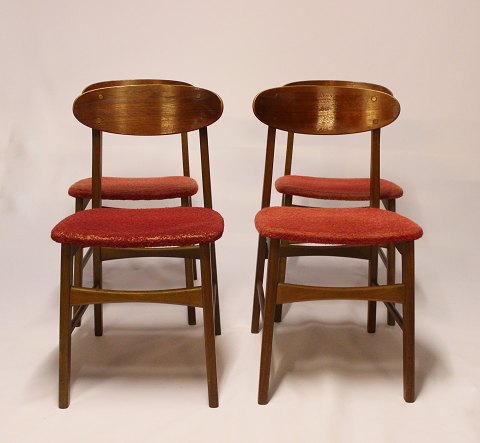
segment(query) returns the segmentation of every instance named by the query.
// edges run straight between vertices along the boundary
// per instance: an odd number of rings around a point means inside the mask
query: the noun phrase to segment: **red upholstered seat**
[[[106,208],[86,210],[74,214],[64,219],[53,228],[51,235],[52,239],[57,242],[86,246],[114,247],[138,247],[179,246],[210,243],[220,238],[223,232],[224,224],[223,219],[220,214],[213,210],[207,208],[189,207],[176,207],[172,208],[144,209],[126,209]]]
[[[371,245],[406,242],[420,238],[423,233],[422,229],[414,222],[393,212],[374,208],[309,208],[287,207],[267,207],[257,213],[255,220],[256,228],[263,237],[286,240],[296,242],[330,244]]]
[[[102,198],[112,200],[161,200],[165,199],[187,197],[195,195],[198,190],[198,184],[193,178],[181,176],[168,176],[168,177],[138,178],[134,178],[102,177]],[[91,199],[91,178],[87,178],[78,181],[69,188],[68,193],[71,197]]]
[[[290,195],[328,200],[365,201],[370,201],[370,178],[326,178],[292,175],[283,176],[276,180],[275,184],[277,191],[283,194]],[[380,179],[380,199],[397,199],[403,195],[403,189],[391,181]]]

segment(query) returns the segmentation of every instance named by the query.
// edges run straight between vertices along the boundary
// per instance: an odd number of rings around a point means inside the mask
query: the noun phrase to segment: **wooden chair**
[[[177,85],[151,84],[94,89],[84,93],[76,99],[73,108],[75,117],[86,126],[92,128],[92,209],[80,211],[62,220],[52,231],[52,239],[61,244],[60,322],[59,408],[66,408],[69,404],[71,333],[78,325],[78,321],[90,304],[133,302],[156,302],[198,307],[203,309],[209,406],[218,407],[215,347],[214,335],[220,333],[219,303],[212,275],[212,255],[213,243],[223,234],[223,218],[212,209],[212,200],[208,148],[207,127],[219,119],[223,111],[222,100],[215,94],[204,89]],[[149,209],[134,209],[102,208],[102,132],[139,136],[151,136],[186,133],[191,131],[199,131],[204,207],[180,207]],[[73,257],[77,250],[86,247],[101,248],[101,253],[108,257],[153,256],[177,257],[200,260],[202,285],[193,287],[188,281],[185,288],[151,291],[128,291],[103,289],[99,283],[93,288],[78,286],[72,281]],[[73,306],[79,307],[73,316]]]
[[[153,177],[146,178],[142,177],[102,177],[102,198],[106,200],[119,201],[124,201],[180,199],[181,205],[187,207],[192,206],[191,197],[198,192],[198,184],[190,175],[190,169],[188,145],[188,133],[181,133],[183,176]],[[83,248],[79,248],[76,254],[75,261],[74,281],[77,286],[81,286],[83,279],[83,270],[93,254],[93,279],[95,285],[101,286],[102,276],[102,261],[113,259],[101,253],[98,248],[89,248],[84,256]],[[193,86],[188,83],[172,80],[146,79],[137,79],[133,80],[113,80],[94,83],[84,88],[83,93],[102,88],[119,86],[157,84]],[[67,193],[75,199],[75,213],[86,209],[92,198],[92,181],[90,176],[72,184]],[[197,279],[195,261],[187,258],[185,262],[185,277],[188,285],[193,286],[193,281]],[[102,336],[103,317],[101,304],[96,304],[94,308],[95,314],[95,332],[97,336]],[[187,307],[189,325],[196,325],[195,307]],[[215,276],[216,278],[216,266],[214,261]]]
[[[369,305],[378,301],[383,301],[403,331],[404,397],[407,402],[413,402],[415,398],[414,387],[414,240],[422,237],[422,229],[412,221],[391,211],[380,209],[380,128],[392,123],[399,116],[400,108],[398,101],[391,95],[381,91],[354,87],[326,86],[289,86],[264,91],[255,98],[253,108],[258,119],[268,126],[267,148],[262,200],[262,209],[255,218],[256,227],[259,232],[259,245],[257,263],[256,293],[253,318],[257,320],[253,333],[258,331],[258,314],[262,311],[264,321],[262,343],[258,402],[265,405],[268,401],[268,393],[275,309],[276,304],[315,300],[338,299],[362,300],[369,301]],[[270,207],[276,130],[303,134],[322,135],[352,134],[371,131],[370,208],[311,208],[286,206]],[[285,283],[279,278],[280,262],[281,257],[327,255],[365,259],[372,263],[373,258],[378,257],[377,248],[387,244],[393,244],[402,256],[402,283],[378,285],[375,267],[369,266],[368,287],[339,287],[329,288]],[[265,297],[263,289],[263,269],[266,258],[268,263]],[[398,303],[404,307],[402,316],[393,304]],[[322,249],[320,253],[317,247],[308,244],[332,245]],[[370,314],[368,323],[375,322]]]
[[[292,169],[294,138],[294,133],[288,131],[284,175],[275,181],[275,187],[282,195],[282,206],[294,206],[293,200],[295,196],[321,200],[354,201],[364,202],[370,200],[370,183],[369,178],[332,178],[292,175]],[[383,86],[371,83],[336,80],[308,80],[289,83],[284,86],[295,86],[308,85],[331,86],[358,87],[384,92],[393,96],[392,91]],[[380,179],[380,199],[385,208],[394,212],[396,211],[396,199],[403,196],[403,188],[388,180]],[[387,269],[387,282],[395,284],[395,249],[392,245],[388,245],[385,254],[382,248],[379,248],[379,256]],[[280,269],[280,278],[285,279],[287,259],[282,257]],[[275,321],[280,322],[282,318],[282,305],[276,305]],[[387,309],[387,324],[394,326],[395,321],[391,313]]]

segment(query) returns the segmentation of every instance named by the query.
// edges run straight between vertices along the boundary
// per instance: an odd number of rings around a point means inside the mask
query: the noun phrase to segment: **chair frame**
[[[209,407],[218,407],[218,396],[215,345],[214,337],[221,334],[219,304],[214,251],[214,243],[196,245],[152,248],[94,248],[93,258],[97,271],[93,289],[84,287],[81,282],[73,278],[74,260],[82,246],[63,243],[61,249],[59,368],[59,408],[68,408],[70,400],[71,334],[80,323],[80,319],[91,303],[96,307],[104,303],[147,302],[172,304],[197,307],[203,309]],[[186,130],[169,132],[162,126],[164,118],[156,127],[150,122],[136,122],[127,115],[119,117],[128,129],[123,130],[115,127],[115,123],[106,123],[106,129],[95,118],[87,119],[81,112],[85,102],[82,98],[96,94],[100,100],[114,88],[109,87],[92,90],[82,94],[74,103],[74,114],[81,123],[92,128],[92,208],[102,208],[101,186],[102,168],[102,132],[110,132],[128,135],[161,135],[198,130],[200,141],[200,153],[204,207],[212,209],[212,201],[207,126],[217,120],[223,111],[222,99],[209,91],[180,85],[132,85],[116,87],[125,91],[123,97],[134,96],[135,88],[158,89],[159,93],[168,95],[174,94],[179,98],[193,99],[194,94],[202,94],[214,117],[203,118],[205,124],[199,127],[188,116],[188,111],[177,110],[178,126],[183,126]],[[192,260],[200,260],[202,282],[201,286],[193,286],[193,279],[186,282],[186,288],[161,290],[131,291],[102,289],[100,260],[145,256],[177,257]],[[101,311],[95,310],[95,335],[101,335]],[[110,107],[110,112],[115,113],[115,102]],[[101,254],[95,254],[95,249],[101,249]],[[134,132],[128,132],[132,127]]]
[[[329,86],[359,87],[387,93],[393,97],[393,94],[391,90],[383,86],[374,83],[347,81],[340,80],[307,80],[303,81],[298,81],[285,84],[284,86],[306,86],[310,85]],[[387,271],[387,280],[389,284],[395,284],[396,265],[395,248],[391,245],[387,245],[385,254],[382,248],[378,248],[379,255]],[[284,176],[291,175],[293,159],[294,133],[290,131],[287,134],[287,140],[284,171]],[[396,213],[396,199],[382,199],[382,204],[388,210]],[[286,269],[287,261],[286,257],[282,257],[280,263],[280,277],[281,281],[285,281]],[[282,194],[282,206],[299,206],[293,204],[293,195]],[[275,314],[275,322],[281,322],[282,318],[283,304],[277,304]],[[387,324],[391,326],[395,325],[395,320],[391,312],[387,309]],[[369,321],[368,331],[372,333],[375,332],[375,319]],[[374,304],[370,304],[370,317],[375,316],[375,312]],[[372,260],[371,267],[378,266],[378,260],[375,264],[375,259]],[[320,249],[323,246],[316,246]],[[252,333],[253,331],[253,322],[252,324]]]
[[[270,376],[273,334],[276,306],[294,302],[320,300],[368,300],[368,332],[375,332],[375,323],[376,301],[382,301],[395,321],[403,331],[403,360],[404,398],[406,402],[413,402],[415,398],[414,301],[415,278],[414,273],[414,241],[393,244],[402,256],[402,280],[400,284],[388,280],[386,285],[379,285],[377,278],[378,245],[359,246],[355,245],[325,246],[320,247],[292,243],[259,235],[256,270],[255,293],[253,303],[252,332],[257,333],[259,329],[259,318],[262,314],[263,324],[258,400],[258,404],[267,404],[269,400],[269,382]],[[326,287],[310,286],[285,283],[281,262],[288,257],[320,255],[355,258],[369,260],[368,287]],[[358,130],[347,132],[332,132],[326,130],[319,117],[317,121],[310,121],[300,128],[287,128],[284,121],[279,122],[262,110],[258,110],[258,99],[262,94],[283,89],[278,88],[259,94],[254,101],[254,113],[268,128],[262,198],[262,209],[270,206],[271,197],[276,130],[323,135],[371,131],[370,200],[370,208],[380,208],[380,128],[394,121],[396,117],[385,123],[381,121],[368,128],[366,122],[363,131],[359,122],[362,117],[357,117]],[[346,87],[331,86],[305,86],[295,86],[291,92],[292,96],[303,88],[312,88],[312,94],[331,93]],[[388,95],[380,91],[364,89],[363,94],[377,101],[377,95]],[[263,287],[265,260],[268,260],[268,265],[265,292]],[[379,116],[383,111],[383,107],[377,102],[378,109],[370,103],[371,107]],[[329,104],[328,117],[334,118],[334,104]],[[403,311],[401,315],[394,304],[401,304]],[[296,107],[296,119],[301,121],[302,117]],[[396,101],[392,95],[388,102]]]
[[[115,249],[101,251],[100,248],[89,248],[84,256],[83,248],[79,248],[76,253],[75,257],[74,274],[74,281],[77,286],[81,286],[83,279],[83,270],[93,255],[93,275],[94,285],[99,286],[102,280],[102,262],[104,261],[127,257],[128,252],[124,251],[120,252]],[[120,86],[158,84],[192,86],[190,83],[174,80],[148,79],[133,79],[129,80],[113,80],[94,83],[84,88],[81,94],[97,89]],[[190,168],[188,138],[188,133],[181,133],[182,159],[183,176],[190,177]],[[185,276],[187,287],[193,287],[197,278],[196,261],[188,258],[185,261]],[[94,321],[95,335],[100,336],[103,334],[103,313],[101,304],[94,305]],[[79,212],[85,210],[90,202],[91,198],[86,199],[77,197],[75,200],[75,212]],[[187,306],[188,325],[196,325],[195,306]],[[192,197],[181,197],[181,206],[186,207],[192,207]],[[135,251],[131,250],[128,256],[133,257],[140,257],[134,254],[140,253],[143,257],[144,252]],[[213,263],[215,278],[216,280],[216,259]],[[215,258],[215,251],[213,247],[213,255]]]

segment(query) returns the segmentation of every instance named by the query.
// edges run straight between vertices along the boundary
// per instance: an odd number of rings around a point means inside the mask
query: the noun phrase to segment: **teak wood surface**
[[[328,246],[323,254],[320,249],[310,246],[290,244],[282,240],[265,238],[259,235],[254,304],[252,318],[252,332],[259,332],[259,317],[261,312],[264,321],[263,329],[258,398],[259,404],[267,404],[269,399],[269,383],[276,304],[313,300],[336,299],[365,300],[369,302],[367,328],[369,332],[375,332],[376,301],[384,301],[390,313],[389,321],[394,320],[401,326],[403,335],[404,389],[404,399],[408,402],[415,401],[414,376],[414,253],[413,242],[388,245],[387,254],[391,257],[397,248],[402,257],[402,283],[395,284],[393,271],[389,270],[387,277],[387,285],[378,285],[378,250],[382,245],[373,244],[367,247],[349,248],[342,246]],[[278,129],[289,132],[287,147],[293,148],[293,134],[334,135],[371,131],[370,178],[370,208],[380,208],[380,129],[394,121],[399,116],[400,106],[389,90],[383,91],[365,88],[360,86],[316,85],[309,84],[270,89],[257,95],[253,106],[256,117],[268,126],[268,130],[262,198],[262,209],[270,205],[275,147],[275,134]],[[330,288],[288,284],[284,282],[285,272],[281,261],[290,256],[301,256],[303,251],[305,255],[332,255],[347,256],[369,260],[368,286],[355,288]],[[264,267],[265,259],[268,263],[265,294],[263,290]],[[396,310],[394,303],[403,304],[403,316]],[[287,159],[286,172],[291,168],[291,160]]]
[[[203,196],[205,207],[212,207],[211,183],[208,156],[208,136],[206,127],[219,119],[224,108],[221,99],[215,94],[209,91],[188,86],[155,83],[151,84],[117,86],[94,89],[84,93],[74,102],[74,115],[84,124],[92,129],[92,208],[102,208],[101,188],[102,166],[102,131],[130,135],[158,135],[174,133],[183,133],[199,130],[202,170]],[[102,249],[93,247],[94,271],[93,288],[83,288],[81,278],[73,279],[73,258],[81,249],[75,245],[64,243],[61,250],[59,375],[59,408],[68,408],[70,400],[71,333],[78,325],[87,304],[95,304],[95,335],[103,335],[101,304],[109,302],[145,302],[170,303],[203,308],[208,393],[210,407],[218,407],[218,401],[215,347],[215,335],[220,334],[218,283],[213,278],[216,274],[213,243],[197,245],[194,252],[191,247],[165,248],[166,256],[179,256],[189,260],[199,257],[202,276],[202,285],[194,287],[192,277],[184,289],[151,291],[139,291],[107,290],[102,288],[101,263]],[[127,256],[145,251],[141,248],[135,250],[125,250]],[[106,249],[105,254],[118,259],[112,250]],[[85,205],[81,202],[78,207],[83,209]]]

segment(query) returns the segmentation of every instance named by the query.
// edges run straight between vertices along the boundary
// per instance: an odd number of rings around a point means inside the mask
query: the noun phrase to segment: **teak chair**
[[[263,328],[258,403],[267,404],[268,394],[275,309],[276,304],[332,299],[364,300],[369,302],[369,314],[374,308],[376,301],[383,301],[403,331],[404,398],[408,402],[414,402],[414,240],[422,237],[422,229],[409,219],[390,211],[380,209],[380,129],[394,121],[400,113],[399,102],[392,96],[383,92],[369,89],[333,86],[289,86],[264,91],[255,98],[253,107],[256,117],[268,127],[267,147],[262,199],[262,210],[256,215],[255,224],[259,234],[259,253],[257,259],[257,275],[253,317],[257,319],[257,328],[252,332],[258,332],[258,315],[262,311],[264,321]],[[276,130],[302,134],[321,135],[350,134],[371,131],[370,208],[310,208],[286,206],[270,207]],[[377,257],[377,248],[386,244],[393,244],[402,256],[402,283],[378,285],[375,267],[369,266],[368,287],[319,287],[285,283],[279,279],[280,259],[285,257],[327,255],[367,259],[372,264],[372,257]],[[265,295],[263,289],[264,259],[268,259],[267,281]],[[317,246],[294,244],[290,242],[332,245],[318,253]],[[403,316],[399,312],[393,303],[403,304]],[[375,320],[369,315],[369,323]]]
[[[209,406],[218,407],[215,347],[214,335],[220,333],[219,303],[212,279],[212,244],[223,234],[223,219],[212,207],[212,201],[207,134],[207,127],[219,119],[223,111],[222,101],[216,94],[203,89],[185,86],[152,84],[101,88],[84,93],[76,99],[73,108],[74,115],[82,123],[92,129],[92,209],[77,212],[61,221],[52,231],[52,239],[62,244],[61,253],[59,379],[59,407],[66,408],[69,404],[70,369],[71,363],[71,334],[89,304],[132,302],[151,302],[193,306],[203,309]],[[152,136],[185,133],[191,131],[199,131],[204,207],[181,207],[146,209],[132,209],[102,208],[102,132],[139,136]],[[100,286],[89,288],[77,286],[73,281],[73,258],[76,251],[84,247],[97,247],[107,254],[125,251],[125,256],[159,256],[199,259],[201,270],[201,287],[187,284],[185,288],[151,291],[140,290],[130,291],[104,289]],[[79,307],[73,316],[73,306]]]
[[[163,200],[180,198],[182,207],[192,206],[190,198],[198,192],[198,184],[190,175],[190,168],[188,144],[188,133],[181,133],[183,176],[151,177],[102,177],[102,199],[116,201]],[[102,261],[114,259],[102,253],[98,248],[89,248],[85,255],[80,247],[75,256],[74,281],[76,286],[81,286],[83,279],[83,270],[93,254],[93,279],[95,285],[101,286],[102,274]],[[157,84],[193,86],[189,83],[173,80],[145,79],[137,79],[133,80],[113,80],[94,83],[84,88],[82,93],[102,88],[119,86]],[[82,179],[72,184],[67,193],[75,199],[75,213],[86,209],[92,197],[92,182],[91,177]],[[188,285],[193,286],[193,280],[197,279],[195,261],[188,258],[185,261],[185,276]],[[102,305],[97,303],[94,307],[95,313],[95,332],[97,336],[101,336],[103,327]],[[189,325],[196,325],[195,307],[187,307]],[[216,268],[214,259],[214,268],[216,277]]]
[[[275,181],[276,190],[282,194],[282,206],[294,206],[293,200],[294,196],[322,200],[351,201],[365,202],[370,200],[370,178],[337,178],[317,177],[298,175],[292,175],[292,168],[294,141],[294,133],[288,131],[284,171],[284,175]],[[307,85],[357,87],[384,92],[393,96],[392,91],[384,86],[372,83],[338,80],[306,80],[289,83],[283,86],[296,86]],[[396,199],[403,196],[403,188],[388,180],[380,179],[380,199],[385,208],[394,212],[396,211]],[[387,245],[387,255],[379,247],[379,255],[387,270],[387,283],[395,283],[395,248],[391,245]],[[284,280],[286,271],[286,258],[281,259],[280,278]],[[280,322],[282,318],[282,305],[276,306],[275,322]],[[394,325],[395,321],[391,313],[387,309],[387,321],[388,325]]]

